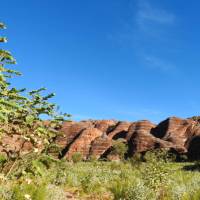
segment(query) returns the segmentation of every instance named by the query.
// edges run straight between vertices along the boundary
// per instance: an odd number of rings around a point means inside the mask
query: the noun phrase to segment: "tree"
[[[70,114],[65,114],[59,113],[56,105],[48,102],[49,99],[55,96],[55,94],[51,93],[45,96],[41,94],[47,88],[41,88],[28,92],[27,93],[25,88],[21,89],[18,89],[12,86],[9,80],[15,76],[20,76],[21,73],[12,69],[7,67],[16,64],[16,61],[10,52],[6,50],[0,49],[0,121],[1,133],[11,134],[16,131],[19,134],[26,140],[31,141],[35,146],[39,142],[48,145],[51,141],[56,135],[56,131],[53,129],[57,126],[63,121],[64,121],[66,117],[70,117]],[[44,114],[50,117],[50,121],[47,127],[39,117]],[[0,43],[4,43],[8,41],[6,37],[0,37]],[[2,23],[0,23],[0,29],[2,30],[7,27]]]

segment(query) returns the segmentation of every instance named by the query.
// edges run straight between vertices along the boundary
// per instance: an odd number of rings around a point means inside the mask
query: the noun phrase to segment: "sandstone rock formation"
[[[171,117],[163,121],[157,125],[154,124],[149,121],[145,120],[134,122],[128,122],[112,120],[92,120],[77,122],[64,122],[60,130],[59,131],[61,134],[55,138],[55,142],[62,150],[60,157],[64,157],[70,160],[73,154],[77,152],[81,153],[84,159],[87,159],[92,156],[99,158],[106,156],[110,157],[109,154],[111,147],[112,149],[113,140],[124,139],[128,146],[128,151],[126,156],[132,156],[138,152],[144,152],[158,148],[172,149],[181,154],[187,154],[192,159],[200,159],[200,126],[199,120],[194,120],[197,118],[183,119],[175,117]],[[0,152],[28,152],[34,148],[29,143],[25,142],[17,135],[10,136],[6,135],[1,139],[0,148]]]
[[[129,128],[131,124],[130,122],[118,122],[111,132],[108,133],[108,137],[111,139],[126,138],[126,135]]]
[[[102,136],[97,138],[92,142],[91,147],[89,154],[90,158],[92,156],[96,158],[97,159],[99,159],[101,156],[102,155],[112,146],[112,140],[107,137],[106,135],[102,135]]]
[[[91,145],[90,155],[88,156],[93,156],[97,158],[100,158],[106,152],[111,148],[112,144],[112,140],[116,140],[120,138],[126,138],[126,137],[129,127],[132,124],[129,122],[116,122],[111,124],[109,125],[111,126],[107,127],[107,131],[105,131],[101,137],[96,138],[92,144]],[[107,124],[108,126],[108,123]]]
[[[95,128],[96,128],[100,130],[101,130],[101,131],[106,133],[111,131],[113,128],[114,127],[115,127],[118,122],[114,120],[97,120],[93,122],[95,125],[94,124]]]
[[[33,150],[33,146],[31,142],[29,142],[24,139],[19,135],[18,134],[15,134],[11,135],[5,135],[1,138],[0,149],[0,153],[6,156],[13,157],[13,158],[18,155],[22,155],[27,153]]]
[[[157,126],[146,120],[142,120],[144,121],[139,121],[132,124],[130,127],[126,138],[129,144],[129,155],[132,155],[137,152],[144,152],[150,150],[152,150],[158,148],[169,148],[173,147],[173,144],[169,142],[159,139],[152,135],[152,130]]]
[[[195,127],[196,122],[192,120],[188,119],[181,119],[176,117],[172,117],[165,120],[159,124],[158,125],[153,131],[153,135],[156,137],[169,141],[175,144],[177,144],[181,146],[184,146],[188,138],[191,134],[191,130],[194,125]]]
[[[90,128],[94,127],[93,123],[90,121],[85,121],[81,122],[64,122],[61,129],[60,128],[61,135],[56,138],[56,142],[61,148],[65,148],[66,147],[75,140],[77,136],[81,133],[81,131],[85,130],[86,128]]]
[[[86,159],[88,158],[91,145],[91,144],[95,139],[95,138],[99,137],[103,134],[102,131],[101,131],[96,128],[91,128],[91,127],[82,131],[78,138],[71,144],[67,153],[66,152],[66,157],[69,159],[71,159],[72,155],[77,152],[81,153],[84,159]]]
[[[198,135],[200,138],[200,127],[198,126],[198,122],[191,119],[183,119],[175,117],[171,117],[156,125],[146,120],[135,122],[118,122],[114,120],[101,120],[70,123],[68,125],[64,124],[62,129],[61,129],[64,133],[64,137],[59,138],[60,143],[67,149],[65,156],[70,159],[73,153],[77,151],[81,153],[85,159],[91,156],[96,156],[94,157],[99,158],[103,155],[108,155],[109,150],[112,146],[112,141],[121,138],[125,139],[128,145],[128,150],[127,155],[130,156],[137,152],[144,152],[158,148],[173,149],[180,153],[180,154],[189,152],[190,156],[196,152],[198,152],[196,143],[192,146]],[[195,145],[195,148],[190,147]]]

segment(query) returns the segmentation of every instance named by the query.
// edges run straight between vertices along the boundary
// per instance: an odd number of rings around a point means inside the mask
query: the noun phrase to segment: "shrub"
[[[66,192],[62,189],[64,188],[62,188],[51,184],[47,186],[48,193],[47,194],[46,200],[66,200]]]
[[[177,162],[187,162],[188,160],[188,156],[184,154],[181,154],[177,156]]]
[[[120,139],[119,139],[115,141],[113,141],[113,143],[111,153],[113,155],[118,155],[121,160],[125,159],[124,158],[125,152],[126,154],[128,149],[127,145],[124,140]]]
[[[124,199],[128,200],[128,190],[129,186],[127,182],[123,182],[120,180],[116,180],[112,185],[110,188],[110,190],[112,193],[114,197],[114,200],[118,200],[122,199],[126,200]]]
[[[81,186],[84,192],[89,192],[90,188],[91,190],[92,182],[92,174],[90,173],[89,172],[86,176],[82,177],[81,182]]]
[[[55,160],[54,158],[44,154],[41,154],[39,155],[35,153],[30,153],[21,157],[13,162],[10,162],[6,163],[5,168],[6,170],[6,165],[12,165],[8,167],[9,175],[8,172],[4,172],[8,175],[7,176],[18,178],[19,178],[25,175],[44,176],[45,176],[47,169],[56,166],[59,161]]]
[[[90,163],[91,162],[94,162],[98,160],[96,156],[95,155],[91,155],[89,158]]]
[[[12,199],[15,200],[46,200],[47,191],[46,190],[46,186],[44,185],[29,184],[25,184],[23,183],[22,185],[18,185],[13,188],[13,192]]]
[[[50,99],[56,95],[52,93],[46,95],[42,95],[42,92],[47,88],[40,88],[29,92],[25,94],[26,88],[18,89],[12,86],[12,84],[8,81],[15,76],[20,76],[21,73],[8,67],[16,63],[16,61],[10,52],[5,50],[0,49],[0,123],[1,127],[0,132],[1,136],[4,134],[11,134],[16,133],[20,135],[22,140],[31,142],[33,146],[37,147],[39,145],[48,146],[53,140],[57,134],[55,130],[65,118],[70,116],[70,115],[57,112],[58,108],[55,104],[49,102],[49,98]],[[49,125],[45,126],[41,119],[41,115],[47,115],[51,120]],[[0,37],[0,43],[4,43],[8,40],[4,37]],[[2,23],[0,23],[0,29],[5,29],[5,25]],[[13,152],[20,156],[20,151],[18,152]]]
[[[132,156],[134,157],[129,158],[128,160],[131,164],[132,166],[138,168],[141,164],[143,162],[142,155],[140,153],[136,153]]]
[[[147,151],[144,156],[144,160],[147,162],[163,161],[164,162],[172,162],[176,160],[176,155],[172,153],[165,149],[154,149],[156,150]]]
[[[45,150],[44,148],[44,153],[47,154],[49,154],[50,155],[58,158],[61,154],[62,148],[58,145],[54,143],[49,144],[46,148]]]
[[[130,181],[130,179],[122,180],[124,179],[117,179],[119,180],[115,180],[115,182],[111,183],[110,190],[113,195],[114,199],[115,200],[148,200],[154,200],[155,198],[155,194],[147,187],[140,181],[137,180],[137,179],[133,181]]]
[[[81,153],[77,152],[73,154],[72,157],[72,161],[75,163],[81,162],[83,160],[82,155]]]
[[[146,163],[141,169],[141,176],[144,181],[144,184],[149,187],[153,189],[154,191],[159,192],[161,187],[163,190],[163,186],[167,186],[168,182],[168,176],[170,172],[170,170],[164,165],[162,161],[154,160],[152,158],[151,162]]]
[[[5,155],[1,154],[0,155],[0,168],[4,168],[3,167],[7,160],[7,157]]]

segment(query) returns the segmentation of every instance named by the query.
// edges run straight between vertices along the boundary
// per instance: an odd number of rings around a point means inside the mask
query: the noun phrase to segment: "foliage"
[[[148,186],[149,187],[151,187],[154,191],[159,192],[160,192],[161,188],[163,191],[163,186],[167,186],[168,182],[168,176],[170,172],[170,169],[166,168],[162,161],[152,160],[152,161],[145,165],[142,170],[141,173],[142,177],[144,181],[144,184]]]
[[[2,167],[3,169],[5,162],[6,164],[7,158],[4,156],[6,155],[0,154],[0,168],[2,171]]]
[[[143,162],[136,168],[129,162],[81,162],[73,163],[62,160],[58,160],[44,154],[30,154],[23,157],[23,161],[18,160],[9,177],[4,174],[0,174],[0,199],[4,200],[21,199],[25,199],[25,195],[29,195],[31,199],[58,200],[64,200],[68,193],[76,199],[103,199],[144,200],[195,200],[199,199],[200,183],[200,171],[195,171],[185,170],[185,166],[190,166],[192,163],[183,163],[167,162],[161,161],[157,162],[153,161]]]
[[[142,160],[142,155],[139,153],[135,153],[132,157],[128,159],[128,163],[129,161],[134,168],[139,168],[142,163],[143,159]]]
[[[119,140],[114,140],[113,143],[111,153],[113,155],[118,155],[121,160],[125,159],[124,158],[124,156],[128,149],[127,145],[124,141],[123,139],[117,139]]]
[[[194,116],[188,119],[191,119],[197,122],[200,122],[200,116]]]
[[[0,49],[0,134],[11,134],[15,133],[20,134],[24,141],[30,141],[35,147],[42,144],[45,146],[49,145],[57,133],[55,130],[59,125],[61,121],[65,120],[65,117],[69,117],[71,115],[59,113],[56,105],[52,103],[49,103],[49,99],[50,99],[56,94],[52,93],[45,95],[41,95],[47,88],[40,88],[36,90],[31,91],[27,93],[25,88],[19,89],[13,87],[9,80],[15,76],[20,76],[21,73],[13,69],[9,68],[9,66],[16,64],[16,61],[10,52],[6,50]],[[41,115],[45,115],[49,116],[51,120],[49,121],[48,126],[44,124],[41,119]],[[7,38],[1,36],[0,41],[2,43],[7,42]],[[4,29],[6,28],[4,24],[0,22],[0,29]]]
[[[124,181],[117,180],[117,181],[113,183],[114,184],[110,187],[110,191],[113,193],[114,197],[114,200],[125,199],[129,200],[130,198],[130,200],[134,197],[131,195],[130,194],[130,190],[131,192],[130,187],[131,187],[128,182]]]
[[[45,185],[40,185],[40,187],[34,184],[20,184],[22,185],[18,185],[13,188],[13,194],[12,196],[13,200],[25,200],[23,199],[30,200],[45,200],[47,195],[45,194],[47,193]]]
[[[53,158],[48,156],[49,155],[42,154],[38,155],[37,153],[30,153],[20,157],[20,158],[14,161],[8,161],[4,166],[3,172],[7,175],[8,178],[13,177],[19,178],[23,176],[29,174],[27,175],[37,176],[35,175],[42,176],[46,173],[46,169],[54,162],[57,162]]]
[[[79,162],[83,160],[82,155],[80,152],[75,152],[72,156],[72,161],[75,163]]]
[[[157,162],[155,161],[171,162],[175,161],[176,159],[176,155],[172,153],[165,149],[157,149],[149,151],[148,151],[145,153],[144,160],[149,162],[153,161]]]
[[[96,156],[94,155],[90,155],[88,159],[90,162],[96,162],[98,160]]]

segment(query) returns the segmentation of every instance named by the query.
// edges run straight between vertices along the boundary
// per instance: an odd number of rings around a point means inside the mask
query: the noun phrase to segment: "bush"
[[[138,168],[141,164],[143,162],[142,155],[139,153],[137,153],[133,155],[133,157],[128,159],[128,160],[131,164],[132,166]]]
[[[111,153],[111,155],[115,155],[120,156],[118,157],[122,160],[124,159],[124,155],[126,154],[128,149],[127,145],[124,140],[121,139],[117,139],[119,140],[113,141],[113,143]]]
[[[7,172],[5,171],[7,173],[9,170],[9,174],[7,174],[7,176],[12,177],[19,178],[24,176],[25,175],[41,176],[45,176],[47,170],[53,167],[55,167],[62,161],[55,160],[54,158],[44,154],[41,154],[39,155],[35,153],[30,153],[23,156],[22,156],[17,160],[11,162],[7,162],[4,167],[5,169],[8,168]]]
[[[89,158],[90,163],[91,162],[94,162],[98,160],[96,156],[95,155],[91,155]]]
[[[46,90],[46,88],[41,88],[25,93],[26,88],[18,89],[13,86],[9,80],[15,76],[20,76],[21,73],[10,68],[10,66],[16,64],[16,61],[10,52],[5,50],[0,49],[0,127],[0,134],[3,138],[3,134],[7,134],[12,135],[14,132],[21,136],[21,139],[25,141],[31,142],[34,147],[42,146],[45,147],[49,145],[59,133],[55,130],[61,123],[65,118],[71,115],[59,113],[57,105],[48,101],[55,96],[54,92],[43,96],[42,92]],[[44,115],[48,116],[50,120],[48,125],[45,125],[41,118]],[[4,43],[8,40],[4,37],[0,37],[0,43]],[[20,157],[21,150],[12,153]],[[4,24],[0,22],[0,29],[4,29],[6,28]],[[20,149],[23,149],[23,143]],[[9,152],[9,148],[7,151],[5,147],[5,151]]]
[[[7,160],[7,157],[5,155],[1,154],[0,155],[0,168],[4,168],[3,167]]]
[[[176,159],[176,155],[172,153],[165,149],[154,149],[156,150],[147,151],[144,156],[144,160],[147,162],[155,162],[159,161],[164,162],[174,162]]]
[[[48,145],[44,151],[44,153],[55,157],[57,158],[61,155],[62,149],[60,146],[54,143],[52,143]]]
[[[81,153],[77,152],[73,154],[72,157],[72,161],[75,163],[81,162],[83,160],[82,155]]]
[[[182,155],[178,155],[177,158],[177,162],[187,162],[188,160],[188,156],[184,154],[180,154]]]
[[[13,192],[12,199],[15,200],[46,200],[47,190],[46,192],[46,187],[43,185],[39,185],[39,186],[35,184],[24,184],[16,186],[13,188]]]
[[[133,199],[133,195],[131,198],[131,195],[129,193],[129,189],[130,187],[128,183],[124,181],[123,182],[120,180],[116,180],[115,183],[114,182],[110,188],[110,192],[111,191],[114,197],[114,200],[119,200],[121,199],[126,200]],[[129,197],[130,195],[130,199]]]
[[[110,190],[113,195],[114,198],[112,199],[117,200],[155,200],[155,194],[147,187],[140,181],[136,179],[135,181],[128,179],[118,179],[120,180],[115,180],[115,182],[111,183]]]
[[[162,161],[155,160],[151,159],[151,162],[149,162],[142,166],[141,171],[141,176],[144,181],[144,184],[149,187],[153,189],[154,191],[159,192],[160,188],[163,188],[163,186],[167,186],[168,182],[168,176],[170,172],[170,169],[166,168],[166,167]]]

